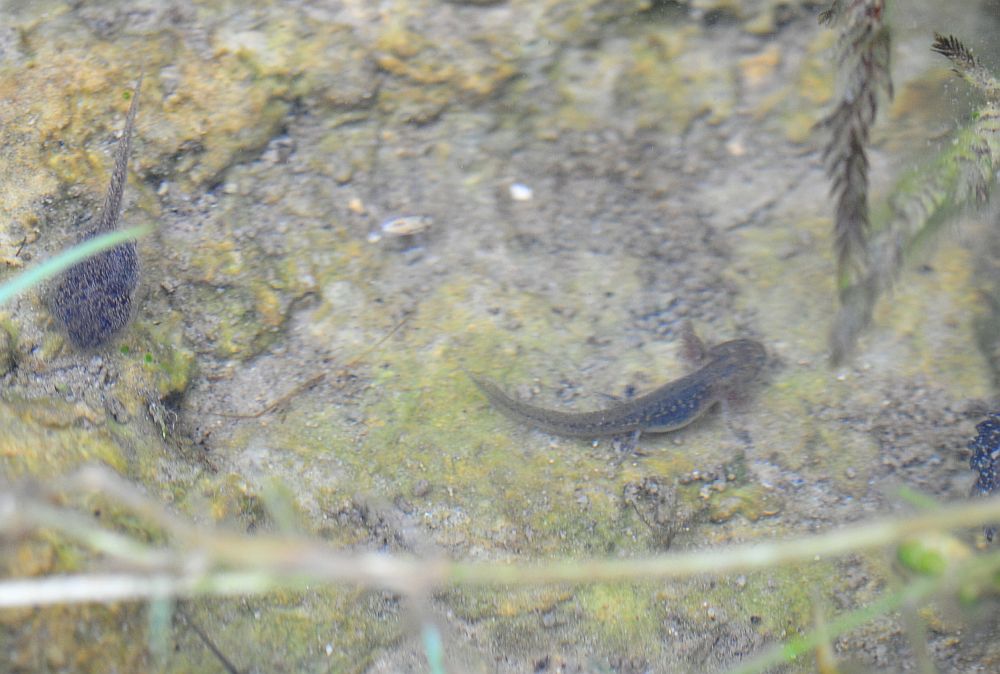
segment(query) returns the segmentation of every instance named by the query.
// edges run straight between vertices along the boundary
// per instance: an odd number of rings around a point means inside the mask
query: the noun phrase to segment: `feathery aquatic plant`
[[[833,361],[838,363],[849,353],[861,331],[870,324],[874,307],[879,297],[890,289],[906,258],[919,242],[927,240],[954,210],[971,202],[985,203],[995,182],[995,172],[1000,163],[1000,83],[956,37],[936,35],[932,49],[950,60],[956,73],[985,96],[985,101],[974,114],[970,123],[958,131],[953,141],[930,164],[905,174],[893,189],[885,222],[875,224],[872,235],[865,243],[865,269],[848,277],[841,268],[841,304],[831,336]],[[841,223],[839,206],[835,228],[849,227],[851,223]],[[834,176],[835,194],[838,182]]]
[[[890,33],[883,19],[885,11],[884,0],[837,0],[819,17],[822,24],[842,27],[837,47],[841,78],[839,99],[831,112],[818,125],[829,132],[829,139],[823,153],[826,171],[832,182],[831,191],[836,203],[834,233],[839,275],[842,280],[864,272],[867,266],[867,242],[870,226],[868,199],[869,169],[867,154],[871,127],[876,117],[881,96],[892,97],[892,84],[890,74]]]

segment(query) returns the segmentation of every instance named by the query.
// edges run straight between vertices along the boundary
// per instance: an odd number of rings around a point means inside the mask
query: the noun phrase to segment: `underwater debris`
[[[69,268],[57,281],[50,296],[50,309],[55,317],[64,327],[71,342],[81,348],[95,348],[105,344],[128,323],[131,315],[133,295],[139,281],[139,261],[134,241],[130,241],[93,256]],[[98,225],[83,236],[84,240],[116,229],[122,210],[131,140],[142,79],[141,75],[135,85],[123,132],[114,153],[114,164]]]
[[[395,238],[411,237],[427,230],[432,226],[433,220],[430,216],[422,215],[413,215],[393,218],[382,223],[377,229],[370,232],[367,238],[369,243],[376,243],[384,237]]]
[[[978,435],[967,447],[974,451],[970,461],[970,467],[978,472],[978,478],[971,491],[969,496],[989,496],[1000,493],[1000,413],[993,412],[987,419],[976,426]],[[984,533],[988,541],[992,541],[996,534],[997,528],[994,524],[984,529]]]
[[[996,182],[996,169],[1000,164],[1000,81],[982,66],[957,38],[937,35],[931,49],[950,59],[956,73],[986,96],[985,102],[974,112],[970,122],[956,133],[953,142],[946,144],[938,156],[927,165],[920,166],[902,176],[893,189],[886,221],[874,225],[875,234],[867,244],[868,270],[851,278],[842,278],[841,305],[831,333],[832,360],[837,363],[852,350],[858,336],[871,322],[874,308],[880,296],[890,289],[908,256],[923,242],[929,241],[947,220],[947,214],[970,202],[984,204]]]
[[[835,108],[817,124],[829,131],[829,140],[822,153],[828,177],[832,180],[831,193],[835,200],[834,238],[838,264],[838,275],[843,279],[852,271],[863,272],[867,262],[867,242],[870,229],[868,194],[869,183],[867,150],[871,128],[877,115],[880,96],[892,97],[893,90],[890,72],[890,32],[884,21],[884,0],[852,0],[834,2],[820,17],[821,24],[830,25],[842,24],[837,57],[841,74],[840,98]]]

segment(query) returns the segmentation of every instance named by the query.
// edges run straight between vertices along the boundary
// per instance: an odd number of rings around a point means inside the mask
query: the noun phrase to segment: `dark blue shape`
[[[134,242],[127,242],[91,257],[70,268],[60,277],[51,294],[50,307],[54,315],[63,325],[71,342],[80,348],[89,349],[103,346],[128,323],[132,311],[133,295],[139,280],[138,258]],[[130,141],[135,120],[142,75],[135,85],[124,129],[114,153],[114,164],[98,226],[84,238],[116,230],[122,210],[130,149]]]
[[[68,269],[55,285],[50,308],[65,327],[68,337],[78,347],[86,349],[102,346],[127,324],[131,315],[133,294],[139,281],[139,269],[138,258],[134,242],[127,242],[87,259]]]
[[[978,478],[971,491],[972,495],[989,496],[998,493],[1000,489],[1000,465],[1000,413],[992,413],[986,420],[978,424],[976,428],[978,435],[968,446],[973,452],[970,462],[971,469],[978,471]],[[992,541],[996,533],[996,527],[992,526],[985,529],[986,540]]]

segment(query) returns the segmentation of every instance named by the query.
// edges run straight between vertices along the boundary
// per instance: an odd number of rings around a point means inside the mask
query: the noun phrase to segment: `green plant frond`
[[[17,294],[40,284],[85,259],[123,243],[140,237],[150,232],[151,228],[143,226],[117,231],[111,231],[89,239],[69,249],[42,263],[28,269],[0,285],[0,307]]]
[[[954,67],[955,72],[970,84],[989,98],[996,99],[1000,94],[1000,81],[976,59],[972,52],[963,43],[953,36],[945,36],[935,33],[935,39],[932,50],[944,56],[950,60]]]
[[[971,120],[937,156],[903,175],[894,186],[886,209],[876,209],[870,227],[872,234],[866,245],[864,258],[869,262],[866,273],[860,277],[853,277],[842,269],[838,274],[841,305],[831,336],[834,363],[851,351],[858,336],[870,323],[878,298],[892,286],[907,259],[935,236],[948,218],[966,206],[986,203],[996,183],[996,172],[1000,165],[1000,99],[989,99],[977,110]],[[984,69],[957,39],[938,36],[933,48],[966,70],[955,70],[965,78]],[[996,80],[990,76],[991,86],[996,86]]]

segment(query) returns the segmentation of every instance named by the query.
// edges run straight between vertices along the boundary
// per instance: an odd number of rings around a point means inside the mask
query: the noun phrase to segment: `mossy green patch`
[[[447,595],[450,609],[467,621],[476,622],[498,617],[523,619],[525,626],[534,625],[537,629],[542,614],[556,610],[575,595],[573,590],[556,587],[543,587],[539,588],[504,588],[500,592],[495,588],[466,588],[450,591]]]
[[[770,340],[794,345],[799,352],[807,354],[817,364],[825,362],[826,334],[816,327],[825,325],[836,306],[836,290],[832,258],[826,253],[830,248],[831,219],[824,217],[791,215],[792,219],[780,226],[742,229],[736,239],[743,267],[750,270],[753,293],[739,295],[737,301],[758,312],[764,312],[763,321],[767,326]],[[788,293],[788,279],[795,279],[798,292],[794,297]],[[747,284],[747,276],[734,276],[732,281]],[[777,256],[781,264],[774,263]]]
[[[7,622],[13,614],[5,611],[1,620],[5,623],[5,633],[11,637],[5,639],[5,661],[13,671],[96,671],[107,665],[109,654],[113,654],[115,666],[128,671],[148,671],[146,641],[134,632],[135,626],[143,624],[144,607],[135,604],[127,605],[118,604],[109,606],[93,605],[59,606],[33,610],[16,621]],[[45,634],[45,639],[38,638],[38,634]],[[81,640],[81,630],[87,635]]]
[[[718,523],[726,522],[738,515],[745,517],[749,521],[754,522],[765,517],[771,517],[781,512],[783,501],[780,496],[758,484],[733,486],[709,495],[708,517],[710,521]]]
[[[564,2],[560,0],[548,0],[538,4],[543,13],[539,16],[539,27],[544,38],[558,44],[591,44],[605,36],[617,25],[634,18],[642,12],[650,9],[652,4],[651,0],[580,0],[576,2]]]
[[[160,400],[169,396],[182,394],[188,387],[195,365],[194,353],[184,342],[180,315],[173,311],[153,324],[142,323],[131,331],[125,338],[129,342],[121,346],[126,349],[120,362],[125,370],[124,383],[129,391],[153,391]]]
[[[0,434],[0,456],[4,457],[4,470],[9,478],[30,476],[63,474],[74,467],[93,462],[101,462],[119,471],[125,470],[128,460],[109,432],[88,428],[89,424],[103,419],[103,411],[93,410],[84,403],[70,403],[53,400],[36,401],[20,400],[8,400],[0,405],[0,427],[4,428],[4,433]]]
[[[924,575],[941,575],[956,564],[967,560],[972,553],[971,549],[968,545],[949,534],[937,532],[929,532],[904,540],[898,546],[896,551],[897,559],[907,570]]]
[[[590,634],[601,643],[601,650],[619,653],[642,653],[644,657],[655,660],[661,647],[662,607],[656,600],[655,586],[651,583],[638,584],[601,584],[582,588],[575,594],[575,605],[582,613],[584,618],[583,631]]]
[[[364,672],[379,651],[398,641],[405,628],[394,599],[382,593],[345,588],[328,588],[320,590],[275,592],[265,597],[245,599],[216,599],[185,602],[183,609],[185,614],[213,643],[226,658],[241,671],[258,668],[274,671],[317,672]],[[164,666],[165,672],[215,671],[220,662],[207,647],[188,620],[179,618],[173,621],[168,643],[176,644]]]
[[[666,133],[681,133],[694,118],[704,115],[715,124],[732,114],[735,103],[736,82],[732,70],[712,60],[687,51],[684,46],[694,28],[666,30],[659,26],[640,25],[635,27],[646,39],[634,39],[621,49],[606,50],[593,54],[570,52],[562,59],[553,75],[562,100],[554,118],[544,127],[577,130],[591,128],[616,110],[627,109],[642,128],[658,129]]]
[[[784,137],[793,143],[805,143],[817,135],[816,125],[824,113],[824,107],[834,94],[835,70],[831,56],[836,36],[831,30],[817,34],[807,47],[805,55],[795,66],[793,78],[787,83],[767,90],[753,105],[753,115],[767,125],[781,126]]]
[[[798,633],[801,628],[812,623],[816,602],[829,595],[838,582],[839,574],[836,563],[832,561],[819,561],[808,564],[792,565],[711,581],[682,584],[686,589],[672,591],[669,601],[677,606],[691,620],[707,626],[716,620],[755,625],[755,629],[763,634],[778,638]]]
[[[955,244],[943,243],[930,261],[931,271],[926,274],[909,273],[906,283],[896,288],[890,302],[882,301],[875,311],[875,324],[890,327],[893,348],[901,357],[894,359],[893,369],[897,373],[910,376],[922,375],[953,392],[957,398],[988,397],[991,390],[989,371],[980,352],[966,347],[975,341],[974,326],[969,317],[981,299],[971,279],[974,269],[967,251]],[[947,296],[951,301],[942,301]]]

